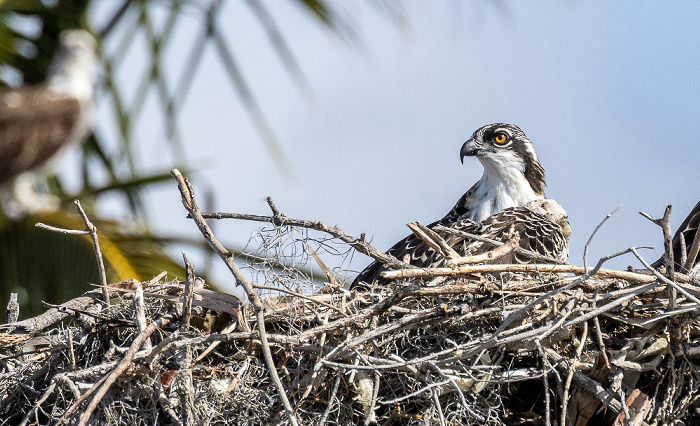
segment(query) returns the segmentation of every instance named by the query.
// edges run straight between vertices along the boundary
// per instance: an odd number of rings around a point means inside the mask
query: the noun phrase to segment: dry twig
[[[594,267],[555,264],[515,265],[485,265],[413,271],[396,266],[405,280],[363,292],[330,285],[321,290],[295,268],[263,269],[279,260],[288,242],[304,253],[291,255],[291,260],[321,261],[310,243],[286,225],[314,224],[310,229],[333,231],[318,247],[355,245],[369,251],[363,238],[355,239],[320,223],[287,219],[269,199],[272,216],[262,218],[275,226],[260,232],[261,252],[254,255],[265,280],[247,280],[203,219],[188,181],[175,171],[184,204],[200,230],[246,291],[252,305],[244,306],[233,296],[195,287],[191,270],[188,282],[151,285],[141,298],[138,284],[105,289],[112,295],[125,294],[95,318],[89,330],[66,324],[67,332],[48,330],[50,324],[70,313],[80,313],[95,302],[95,292],[66,303],[49,318],[40,317],[1,327],[17,332],[30,331],[37,336],[0,334],[0,344],[12,348],[0,360],[0,412],[9,414],[0,424],[74,422],[75,412],[90,404],[79,420],[111,425],[155,423],[165,418],[172,424],[254,423],[315,424],[514,424],[527,406],[546,422],[574,422],[581,404],[591,403],[590,421],[609,424],[625,409],[620,399],[621,389],[650,403],[648,410],[636,415],[630,406],[628,418],[691,423],[698,420],[690,406],[700,389],[700,377],[687,359],[698,356],[695,310],[700,306],[700,296],[691,279],[678,271],[672,279],[652,269],[648,274],[601,268],[608,259],[630,252],[649,268],[635,247],[601,258]],[[156,330],[153,323],[134,332],[133,311],[141,324],[144,318],[175,318],[191,312],[190,322]],[[454,262],[454,254],[442,247],[439,237],[419,232]],[[677,308],[670,311],[664,285],[678,292]],[[663,334],[670,321],[677,326],[676,346]],[[516,246],[511,242],[496,245],[491,258]],[[43,339],[38,347],[19,358],[19,349]],[[593,359],[602,366],[600,375],[588,376]],[[322,267],[327,276],[342,277],[344,272]],[[411,276],[442,277],[425,282],[405,277]],[[263,302],[257,290],[272,296]],[[607,409],[594,413],[600,403]],[[155,347],[143,346],[151,338]],[[250,215],[228,215],[248,219]]]
[[[668,205],[665,210],[664,214],[662,218],[655,218],[643,212],[638,212],[643,216],[651,221],[661,227],[664,239],[664,263],[666,267],[666,272],[670,280],[674,280],[675,265],[672,244],[672,235],[670,225],[670,215],[672,210],[672,206]],[[668,287],[669,297],[669,310],[672,310],[676,308],[676,289],[672,287]]]
[[[93,243],[93,247],[96,255],[98,265],[100,280],[100,284],[102,288],[104,300],[107,305],[110,303],[108,291],[106,289],[107,284],[106,273],[103,259],[98,240],[97,229],[92,223],[83,209],[78,199],[74,201],[74,202],[78,211],[86,226],[86,230],[70,230],[51,226],[41,223],[36,223],[35,226],[56,232],[72,235],[90,235]]]
[[[249,300],[254,306],[258,322],[258,332],[262,346],[265,359],[270,375],[276,386],[279,395],[291,424],[296,426],[298,423],[295,415],[280,379],[272,357],[265,329],[264,309],[252,285],[241,273],[232,258],[232,253],[223,246],[215,236],[205,221],[195,201],[193,188],[187,179],[183,177],[177,169],[173,169],[172,173],[177,181],[182,198],[183,205],[197,225],[205,239],[226,264],[234,276],[238,285],[243,287]],[[275,219],[280,216],[276,214]]]

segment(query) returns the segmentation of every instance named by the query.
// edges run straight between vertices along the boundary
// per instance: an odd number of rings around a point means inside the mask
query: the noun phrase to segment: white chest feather
[[[49,85],[53,91],[71,96],[76,98],[82,103],[87,103],[92,99],[96,77],[96,67],[91,58],[73,58],[72,60],[58,66],[54,74],[49,76]]]
[[[484,174],[474,187],[473,204],[467,209],[471,211],[470,218],[475,221],[479,222],[500,211],[507,208],[520,206],[537,199],[542,199],[544,195],[537,195],[525,177],[523,160],[509,153],[505,155],[494,155],[487,159],[481,159],[484,167]]]

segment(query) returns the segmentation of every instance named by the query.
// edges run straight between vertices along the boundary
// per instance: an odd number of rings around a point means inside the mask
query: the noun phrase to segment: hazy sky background
[[[197,170],[194,185],[214,191],[218,211],[268,214],[265,196],[272,196],[280,210],[289,217],[322,220],[356,236],[365,231],[377,248],[386,249],[409,232],[404,223],[417,220],[428,223],[443,216],[484,171],[476,158],[459,162],[459,148],[477,127],[494,122],[515,122],[530,137],[547,174],[547,197],[556,199],[568,212],[572,228],[571,263],[581,264],[584,244],[600,220],[618,205],[624,206],[600,231],[590,249],[589,261],[630,246],[651,244],[662,250],[661,230],[636,213],[641,210],[660,217],[667,203],[674,205],[673,231],[699,199],[698,180],[700,97],[700,7],[694,2],[478,1],[404,1],[405,25],[397,24],[362,1],[340,2],[356,26],[361,47],[351,47],[315,23],[291,2],[266,2],[310,84],[314,95],[306,97],[290,79],[264,32],[244,2],[227,1],[219,18],[248,82],[292,166],[295,179],[282,175],[269,155],[234,92],[211,45],[180,115],[188,159]],[[137,133],[143,170],[165,170],[175,165],[165,151],[165,134],[154,91]],[[185,215],[174,183],[151,194],[152,222],[159,231],[195,236],[199,233]],[[180,26],[176,42],[169,46],[166,64],[178,73],[199,24],[195,19]],[[217,223],[220,239],[240,246],[247,241],[250,231],[239,224]],[[103,105],[96,114],[96,129],[106,134],[113,131],[108,108]],[[121,73],[124,83],[143,62],[136,52]],[[608,265],[620,268],[637,263],[629,256]],[[125,204],[121,199],[103,205],[108,212]],[[353,267],[360,269],[370,261],[359,254]],[[649,251],[647,258],[655,261],[657,254]]]

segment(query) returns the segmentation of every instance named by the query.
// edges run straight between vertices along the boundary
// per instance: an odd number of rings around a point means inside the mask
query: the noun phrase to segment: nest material
[[[493,276],[408,281],[360,293],[329,286],[306,296],[274,296],[264,299],[267,336],[279,377],[300,424],[546,424],[557,424],[564,414],[567,424],[611,424],[626,413],[649,424],[698,423],[700,376],[694,360],[698,330],[694,304],[680,298],[675,312],[667,312],[666,288],[618,279],[592,278],[570,285],[577,278],[548,273],[522,274],[503,273],[497,281]],[[54,424],[63,419],[74,424],[91,399],[77,400],[122,364],[131,345],[135,354],[99,400],[90,420],[91,424],[124,425],[189,424],[289,424],[278,393],[264,360],[254,312],[249,304],[227,313],[207,308],[212,299],[197,296],[190,328],[182,328],[181,283],[150,284],[145,289],[147,323],[168,318],[150,337],[150,344],[134,346],[137,332],[132,282],[110,290],[114,303],[97,315],[86,313],[99,303],[96,291],[81,308],[63,309],[75,318],[69,325],[53,330],[0,335],[4,353],[0,373],[0,424]]]
[[[251,304],[241,304],[235,297],[201,288],[188,262],[188,281],[138,283],[133,280],[91,291],[33,318],[0,327],[0,425],[55,424],[154,425],[265,424],[497,425],[700,424],[700,374],[696,361],[700,355],[697,282],[677,272],[671,281],[655,271],[643,273],[599,269],[604,259],[592,270],[569,265],[479,265],[432,270],[401,269],[391,284],[366,290],[345,291],[341,272],[328,270],[320,256],[333,256],[342,263],[353,255],[348,245],[398,270],[407,265],[338,229],[319,222],[295,220],[282,216],[271,201],[272,217],[232,214],[228,217],[271,222],[274,226],[253,235],[249,280],[244,276],[202,218],[189,183],[175,170],[184,205],[206,238],[247,292]],[[330,284],[322,287],[307,272],[311,262],[321,268]],[[310,235],[310,228],[332,237]],[[102,310],[105,295],[111,302]]]

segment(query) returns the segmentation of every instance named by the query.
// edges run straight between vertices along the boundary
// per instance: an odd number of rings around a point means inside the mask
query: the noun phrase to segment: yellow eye
[[[506,135],[502,133],[499,133],[494,136],[494,141],[499,144],[503,144],[507,141],[507,137]]]

